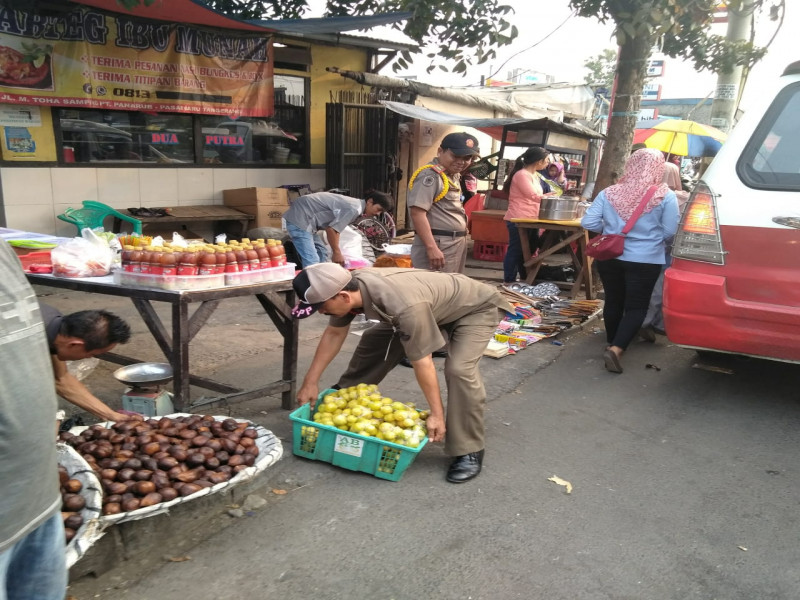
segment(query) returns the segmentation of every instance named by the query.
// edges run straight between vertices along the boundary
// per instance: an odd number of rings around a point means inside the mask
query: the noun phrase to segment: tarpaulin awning
[[[537,119],[521,118],[478,118],[455,115],[418,106],[390,101],[385,101],[381,103],[393,111],[411,118],[428,121],[474,128],[483,132],[498,140],[502,140],[504,127],[514,125],[524,125],[531,129],[541,129],[574,135],[584,138],[595,139],[604,139],[603,135],[589,128],[577,123],[567,123],[556,121],[546,117]]]
[[[147,6],[141,3],[130,9],[126,9],[116,0],[69,0],[73,3],[89,6],[112,12],[121,13],[146,19],[208,26],[213,27],[251,31],[269,31],[265,26],[240,20],[226,16],[210,8],[197,0],[163,0]]]
[[[249,20],[248,22],[281,32],[290,33],[313,34],[336,34],[346,31],[351,31],[393,24],[397,22],[409,19],[413,16],[413,12],[394,12],[374,15],[295,19],[273,20]]]

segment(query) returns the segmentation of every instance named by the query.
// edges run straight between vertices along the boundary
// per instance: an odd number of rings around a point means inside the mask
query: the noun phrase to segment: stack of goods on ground
[[[417,409],[413,403],[404,403],[382,396],[376,385],[363,383],[340,390],[326,390],[320,394],[313,417],[309,405],[303,405],[289,416],[294,423],[293,450],[296,455],[333,464],[350,470],[366,472],[380,478],[397,481],[428,440],[425,423],[430,411]]]
[[[216,244],[193,244],[181,246],[166,242],[158,246],[136,243],[141,238],[133,237],[130,244],[123,245],[121,255],[121,270],[116,272],[115,281],[119,284],[152,287],[171,290],[191,290],[215,288],[227,285],[242,285],[291,279],[294,275],[294,264],[287,263],[285,249],[280,241],[259,239],[252,242],[246,238],[240,242],[234,241]]]
[[[69,544],[81,541],[79,556],[101,535],[103,528],[117,522],[140,519],[165,512],[174,505],[226,489],[250,479],[280,458],[282,451],[281,443],[271,432],[250,422],[229,418],[178,413],[160,418],[97,425],[60,434],[59,457],[63,496],[63,515]],[[93,492],[95,496],[89,499],[80,496]]]
[[[541,298],[532,298],[498,285],[499,290],[515,308],[515,316],[507,315],[498,327],[484,354],[493,358],[500,358],[515,353],[540,340],[554,337],[563,331],[581,323],[601,311],[600,300],[567,300],[552,296]]]

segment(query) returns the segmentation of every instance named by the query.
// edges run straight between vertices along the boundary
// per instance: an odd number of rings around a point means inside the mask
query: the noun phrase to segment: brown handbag
[[[627,222],[624,228],[620,234],[602,234],[593,238],[587,243],[586,250],[587,255],[597,260],[609,260],[620,256],[624,251],[624,243],[626,235],[633,227],[657,189],[657,186],[651,186]]]

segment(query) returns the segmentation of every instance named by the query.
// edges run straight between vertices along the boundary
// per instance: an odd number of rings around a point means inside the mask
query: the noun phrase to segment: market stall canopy
[[[336,34],[346,31],[351,31],[392,24],[409,19],[413,16],[413,12],[394,12],[390,13],[362,16],[329,17],[321,18],[271,20],[251,20],[247,22],[283,33],[308,34]]]
[[[132,16],[155,20],[208,26],[229,29],[252,31],[272,31],[265,26],[232,18],[213,10],[198,0],[165,0],[147,5],[143,2],[129,9],[123,7],[118,0],[70,0],[71,3],[89,6],[112,12],[128,14]]]
[[[596,139],[604,139],[603,135],[579,123],[566,123],[545,117],[537,119],[533,119],[517,117],[507,118],[477,118],[460,116],[433,110],[418,106],[389,101],[383,101],[384,105],[391,110],[408,117],[421,120],[475,128],[489,135],[497,140],[503,140],[503,131],[506,126],[525,126],[519,128],[530,129],[539,129],[575,135],[583,138]]]

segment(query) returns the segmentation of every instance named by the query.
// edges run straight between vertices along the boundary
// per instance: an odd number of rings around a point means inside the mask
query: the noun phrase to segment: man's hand
[[[345,265],[345,258],[340,250],[333,250],[331,261],[344,267]]]
[[[431,442],[439,442],[444,440],[446,429],[443,418],[432,415],[429,415],[426,421],[427,434]]]
[[[131,420],[144,420],[144,417],[140,414],[136,413],[132,414],[120,413],[121,412],[111,411],[107,416],[106,420],[110,421],[119,422]]]
[[[299,405],[310,404],[310,408],[313,410],[319,394],[319,389],[318,384],[304,382],[297,394],[297,400]]]
[[[427,247],[427,253],[429,264],[430,270],[440,270],[444,268],[445,264],[445,258],[443,253],[437,246]]]

